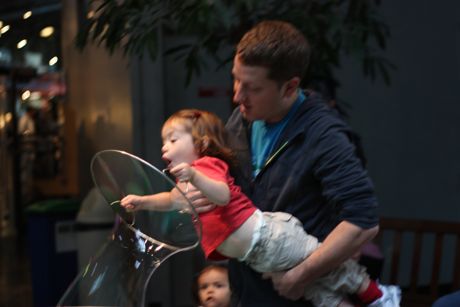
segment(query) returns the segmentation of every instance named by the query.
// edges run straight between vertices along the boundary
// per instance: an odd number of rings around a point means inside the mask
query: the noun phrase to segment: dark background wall
[[[350,59],[344,59],[344,64],[338,74],[342,84],[337,96],[349,105],[350,123],[361,136],[368,160],[368,167],[378,195],[381,216],[451,221],[460,222],[460,145],[458,141],[460,129],[460,97],[458,90],[460,83],[460,3],[456,1],[443,1],[435,3],[430,1],[383,1],[381,11],[391,30],[386,56],[398,67],[392,74],[390,87],[380,82],[373,83],[363,78],[358,64]],[[434,247],[434,237],[425,237],[421,260],[422,273],[420,277],[423,282],[430,282],[431,251]],[[447,282],[452,272],[452,259],[448,257],[453,254],[453,241],[446,241],[445,257],[440,269],[441,281]],[[403,283],[408,282],[410,274],[407,269],[411,258],[410,249],[412,244],[410,236],[403,236],[403,258],[405,262],[400,266]],[[383,251],[385,259],[389,259],[392,251],[390,247],[384,246]],[[389,276],[389,266],[384,268],[384,276]]]
[[[363,142],[369,161],[369,170],[376,186],[381,206],[381,215],[390,216],[460,221],[460,144],[457,140],[460,132],[460,96],[458,90],[460,83],[460,3],[456,1],[443,1],[434,3],[430,1],[383,1],[382,12],[390,27],[392,35],[388,42],[387,56],[397,67],[397,71],[393,72],[391,86],[386,86],[381,82],[372,83],[362,78],[359,65],[347,60],[339,74],[342,85],[337,96],[351,104],[351,125],[363,136]]]

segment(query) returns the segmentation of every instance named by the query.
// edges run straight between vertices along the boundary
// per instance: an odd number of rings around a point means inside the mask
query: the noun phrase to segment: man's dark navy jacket
[[[252,172],[250,153],[250,126],[236,109],[228,121],[226,127],[231,138],[231,144],[238,157],[238,166],[233,173],[237,181],[244,191],[262,211],[281,211],[288,212],[300,219],[308,233],[317,237],[322,241],[341,221],[346,221],[365,229],[372,228],[378,224],[377,203],[372,183],[356,154],[356,149],[351,140],[352,132],[346,123],[315,93],[306,92],[306,98],[282,133],[268,162],[256,178],[252,178]],[[251,306],[307,306],[307,302],[292,302],[279,297],[272,287],[270,280],[262,280],[259,275],[244,264],[231,260],[229,272],[234,296],[242,307]]]

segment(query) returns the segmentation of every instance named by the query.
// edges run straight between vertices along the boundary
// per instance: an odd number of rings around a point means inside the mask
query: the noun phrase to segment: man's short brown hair
[[[308,67],[310,52],[310,48],[307,40],[301,32],[291,24],[283,21],[263,21],[255,26],[245,34],[238,44],[236,50],[236,54],[244,65],[253,66],[261,66],[269,69],[268,78],[276,81],[280,84],[294,77],[298,77],[302,79]]]

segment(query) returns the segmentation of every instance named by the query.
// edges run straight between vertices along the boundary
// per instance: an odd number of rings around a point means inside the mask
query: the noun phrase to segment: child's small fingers
[[[121,201],[120,204],[121,206],[126,208],[131,207],[133,207],[133,204],[129,201],[125,200],[127,201]]]

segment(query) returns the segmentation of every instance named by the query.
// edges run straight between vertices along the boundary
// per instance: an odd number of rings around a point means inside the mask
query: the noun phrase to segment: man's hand
[[[297,300],[303,297],[305,292],[305,285],[299,281],[294,271],[292,269],[287,271],[275,272],[264,273],[263,276],[264,279],[271,279],[273,284],[274,289],[278,292],[279,295],[287,298],[291,300]]]
[[[197,213],[204,213],[213,209],[217,206],[212,203],[197,189],[193,185],[188,184],[189,188],[187,189],[183,189],[185,195],[195,209]],[[174,205],[175,208],[185,208],[187,204],[186,200],[183,196],[176,188],[171,191],[171,201]]]

